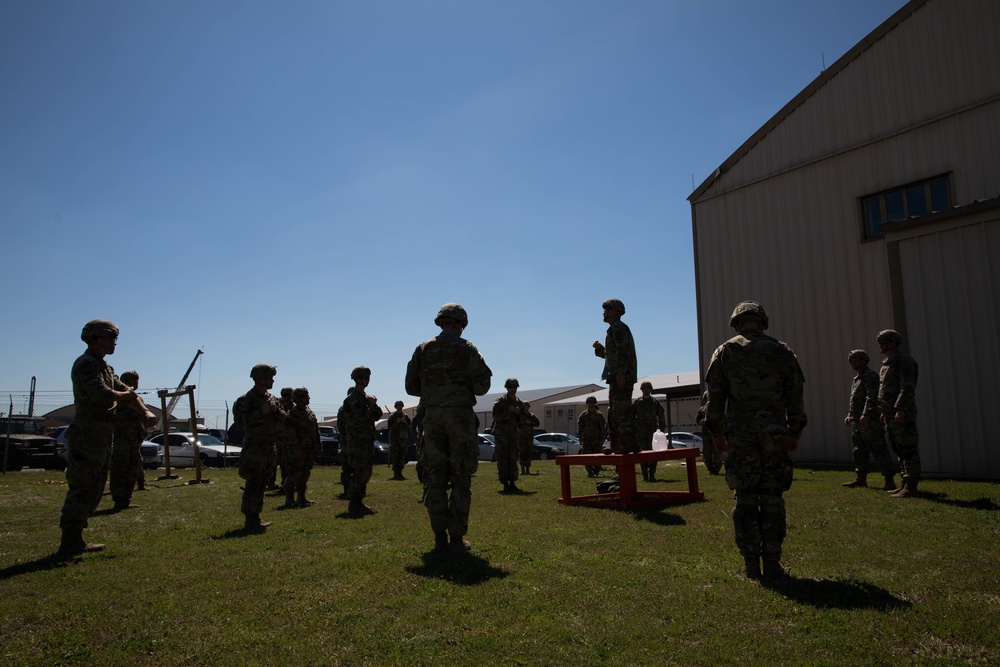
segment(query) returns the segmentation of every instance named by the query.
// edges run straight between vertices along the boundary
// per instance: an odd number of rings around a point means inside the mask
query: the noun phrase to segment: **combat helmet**
[[[848,359],[849,362],[857,358],[863,361],[862,362],[867,364],[870,360],[868,353],[864,350],[858,349],[850,351]]]
[[[272,377],[276,375],[277,371],[276,367],[268,364],[256,364],[251,370],[250,377],[256,381],[258,377],[268,375]]]
[[[110,321],[102,319],[95,319],[86,323],[82,329],[81,338],[84,342],[90,343],[93,338],[101,336],[109,336],[117,339],[120,330]]]
[[[519,381],[515,378],[511,377],[506,380],[504,384],[504,387],[511,387],[509,386],[519,387]]]
[[[610,309],[617,311],[621,315],[625,315],[625,307],[622,301],[616,298],[606,299],[602,304],[602,308]]]
[[[745,301],[738,304],[733,311],[730,321],[730,328],[736,328],[739,320],[744,317],[748,316],[752,317],[758,321],[762,330],[766,330],[769,325],[769,320],[767,315],[763,308],[759,303],[751,301]]]
[[[371,376],[371,371],[368,367],[361,365],[353,369],[350,376],[352,380],[356,381],[359,377],[364,376]]]
[[[297,402],[303,398],[309,398],[309,393],[307,388],[303,387],[299,387],[293,389],[291,393],[292,400]]]
[[[877,343],[881,344],[886,343],[893,342],[898,346],[902,344],[902,338],[898,331],[892,329],[888,329],[879,332],[876,338]]]
[[[585,402],[588,405],[592,404],[596,405],[597,404],[597,400],[595,396],[588,396]]]
[[[464,307],[456,303],[445,303],[439,310],[434,322],[436,326],[441,326],[441,320],[450,318],[458,322],[465,329],[468,325],[468,316]]]
[[[403,401],[399,400],[397,400],[394,405],[394,408],[400,408],[404,407],[404,405]]]

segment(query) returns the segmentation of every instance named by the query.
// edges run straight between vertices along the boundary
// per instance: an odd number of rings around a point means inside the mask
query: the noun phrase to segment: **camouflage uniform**
[[[126,405],[118,405],[117,410],[110,468],[110,492],[116,507],[120,509],[129,506],[136,484],[143,471],[140,445],[149,431],[143,422],[143,415]]]
[[[287,493],[289,488],[286,484],[289,475],[287,459],[290,453],[291,448],[295,445],[297,436],[293,426],[288,422],[287,415],[293,409],[294,405],[290,397],[281,396],[278,400],[286,414],[286,418],[280,423],[275,440],[275,457],[276,465],[268,481],[268,488],[274,489],[279,488]],[[279,471],[280,471],[280,484],[277,484]]]
[[[607,436],[607,427],[605,419],[599,410],[591,411],[587,409],[582,412],[578,419],[577,430],[581,445],[581,454],[596,454],[602,452],[604,443]],[[596,477],[601,470],[601,466],[586,466],[589,477]]]
[[[729,487],[735,491],[736,505],[732,513],[736,543],[746,562],[758,562],[762,555],[765,560],[765,577],[769,561],[776,564],[780,559],[786,530],[785,504],[782,495],[792,484],[793,466],[785,447],[786,435],[798,438],[806,424],[803,402],[803,374],[794,353],[783,343],[758,331],[751,331],[731,338],[714,352],[705,380],[709,394],[706,425],[713,434],[726,434],[729,450],[726,460],[726,477]]]
[[[866,367],[853,378],[849,403],[849,413],[852,423],[853,458],[858,479],[863,480],[869,472],[870,458],[874,458],[889,484],[894,474],[894,468],[888,453],[883,427],[878,417],[877,402],[879,383],[879,377],[871,368]],[[867,426],[861,426],[861,417],[867,417]]]
[[[244,429],[245,433],[239,464],[239,475],[245,482],[241,505],[241,510],[251,522],[262,510],[265,489],[273,474],[276,463],[275,444],[278,432],[287,416],[278,399],[267,391],[260,391],[255,387],[236,400],[233,407],[234,424]],[[269,413],[263,413],[262,409],[265,404],[270,406]]]
[[[117,402],[111,392],[128,390],[105,360],[93,355],[88,351],[75,360],[71,373],[75,406],[74,418],[67,430],[67,465],[66,476],[68,488],[61,514],[60,529],[82,530],[87,527],[89,517],[99,504],[107,481],[115,431]]]
[[[632,409],[632,396],[637,378],[637,361],[634,340],[628,326],[619,320],[610,324],[606,334],[605,351],[605,363],[602,378],[609,385],[609,409],[608,420],[610,435],[613,445],[617,444],[622,453],[640,452],[634,415]],[[619,373],[625,376],[625,386],[619,388],[616,377]]]
[[[419,403],[412,421],[413,430],[415,435],[416,463],[416,470],[419,482],[422,484],[426,484],[425,468],[422,455],[424,447],[424,429],[423,424],[426,413],[426,409],[422,402]]]
[[[370,401],[368,395],[362,390],[354,388],[343,403],[348,434],[348,446],[341,451],[352,472],[348,495],[351,503],[360,503],[367,494],[367,486],[372,474],[374,455],[374,443],[378,436],[374,423],[382,418],[383,412],[381,408]]]
[[[703,403],[697,412],[696,423],[701,426],[702,446],[702,457],[705,465],[710,474],[715,475],[719,474],[722,464],[722,457],[716,448],[714,442],[713,435],[707,427],[705,423],[706,419],[708,397],[707,392],[703,395]]]
[[[341,469],[340,482],[343,487],[343,492],[340,497],[347,498],[353,476],[353,470],[348,459],[349,443],[349,436],[347,424],[348,418],[343,404],[338,410],[337,417],[337,424],[339,435],[339,443],[341,464]],[[348,391],[348,396],[353,389],[353,388]]]
[[[540,420],[530,410],[528,403],[525,403],[525,413],[519,428],[519,459],[523,474],[530,474],[530,467],[532,459],[534,437],[535,429],[540,426]]]
[[[916,422],[915,390],[918,377],[918,365],[912,357],[898,352],[890,358],[883,360],[879,377],[879,385],[877,397],[869,397],[866,403],[866,413],[877,402],[877,407],[884,421],[885,435],[889,446],[899,459],[903,488],[915,492],[921,475],[921,464],[919,455]],[[902,425],[896,423],[895,419],[897,412],[903,412],[905,420]]]
[[[286,496],[290,501],[293,490],[298,494],[296,504],[301,507],[310,504],[305,495],[313,466],[315,453],[321,450],[320,438],[317,417],[312,409],[295,403],[288,415],[287,423],[294,436],[293,442],[285,451],[287,478],[284,485]]]
[[[492,409],[493,420],[492,431],[495,441],[495,457],[499,481],[508,488],[518,480],[519,434],[520,426],[525,414],[524,404],[521,399],[505,394],[495,400]],[[515,412],[511,413],[512,408]]]
[[[662,404],[652,396],[648,397],[643,396],[636,399],[632,405],[636,423],[638,443],[642,450],[652,450],[654,435],[657,429],[667,431],[664,408]],[[648,464],[641,464],[643,479],[647,481],[655,481],[656,461]]]
[[[405,455],[411,427],[410,417],[400,411],[392,413],[388,419],[388,425],[390,445],[390,464],[396,478],[402,478],[402,474],[405,464]]]
[[[405,379],[406,393],[419,397],[426,410],[423,422],[423,447],[420,459],[424,466],[426,483],[425,503],[435,538],[435,547],[440,549],[450,533],[453,544],[462,545],[467,532],[471,503],[471,477],[478,468],[478,421],[473,410],[477,397],[489,392],[492,373],[476,347],[456,333],[443,331],[439,335],[419,345],[408,364]],[[461,322],[463,329],[467,322],[464,310],[455,304],[448,304],[440,310],[435,323],[441,326],[445,317]],[[452,493],[448,498],[449,485]]]

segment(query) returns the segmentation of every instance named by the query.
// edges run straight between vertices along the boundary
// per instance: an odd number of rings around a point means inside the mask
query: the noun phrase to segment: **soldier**
[[[581,454],[587,454],[602,453],[604,442],[607,436],[607,428],[605,418],[598,409],[596,397],[590,395],[586,400],[587,409],[581,413],[578,419],[578,433],[581,443]],[[602,466],[586,466],[588,477],[594,478],[599,476]]]
[[[82,329],[81,338],[87,345],[87,350],[74,362],[71,373],[75,407],[74,418],[67,431],[67,465],[66,476],[68,487],[60,518],[61,540],[57,554],[62,557],[102,550],[105,545],[85,542],[82,532],[103,494],[114,439],[116,411],[119,402],[140,413],[146,426],[154,425],[157,419],[138,399],[135,390],[122,382],[104,358],[115,352],[119,329],[108,320],[95,319],[88,322]]]
[[[519,457],[522,474],[530,475],[530,469],[532,457],[532,447],[534,440],[535,428],[540,427],[540,420],[530,410],[530,403],[524,401],[524,408],[525,412],[522,422],[519,427],[519,434],[518,438],[519,446]]]
[[[874,458],[881,470],[885,480],[884,491],[896,491],[893,466],[889,456],[882,424],[876,417],[879,377],[868,367],[869,355],[863,350],[854,350],[849,353],[849,363],[857,374],[852,382],[848,413],[844,420],[846,425],[852,426],[853,458],[855,464],[856,478],[841,485],[850,488],[867,487],[867,476],[869,469],[870,458]],[[869,403],[869,396],[875,399]],[[862,428],[862,421],[867,424]]]
[[[349,502],[348,511],[352,514],[370,514],[373,510],[362,502],[367,493],[367,485],[371,477],[374,458],[374,443],[377,438],[375,424],[383,415],[382,409],[378,406],[376,396],[365,394],[365,388],[370,384],[371,370],[363,365],[352,369],[351,379],[355,381],[355,386],[345,400],[344,407],[347,430],[349,434],[349,445],[343,453],[352,471],[352,478],[348,490]]]
[[[492,373],[475,346],[460,336],[469,323],[465,308],[455,303],[448,303],[441,307],[434,321],[442,333],[418,346],[408,364],[405,379],[405,387],[408,394],[421,397],[421,403],[426,409],[423,424],[423,448],[420,459],[424,465],[426,484],[425,502],[435,539],[435,553],[449,548],[458,554],[471,548],[466,538],[471,504],[471,477],[478,468],[478,421],[474,411],[476,398],[489,392]],[[451,497],[447,496],[450,485]]]
[[[632,408],[632,393],[637,377],[637,363],[634,341],[630,329],[621,319],[625,312],[623,302],[617,299],[608,299],[602,304],[604,321],[609,324],[604,345],[595,340],[593,344],[595,355],[606,360],[601,378],[609,384],[609,409],[608,420],[612,451],[616,453],[639,452],[635,420]]]
[[[388,425],[390,444],[390,463],[394,474],[392,480],[404,480],[403,471],[405,464],[405,454],[411,427],[411,420],[402,410],[404,404],[401,400],[394,404],[395,411],[388,417]]]
[[[633,402],[633,410],[635,417],[638,441],[642,450],[652,450],[653,438],[657,429],[666,432],[665,412],[662,404],[651,396],[652,384],[645,380],[640,386],[643,395]],[[640,464],[644,481],[655,482],[655,474],[657,463]]]
[[[520,384],[516,378],[508,378],[505,383],[506,393],[495,400],[492,409],[493,420],[492,431],[495,441],[495,456],[499,481],[504,487],[504,493],[519,492],[516,482],[518,478],[519,430],[526,413],[523,402],[515,395]]]
[[[239,475],[245,481],[241,509],[245,516],[244,530],[261,531],[272,523],[267,521],[262,521],[260,517],[266,485],[272,477],[276,463],[275,445],[278,433],[287,415],[280,403],[269,391],[273,386],[276,367],[265,364],[258,364],[251,369],[250,376],[254,382],[254,387],[236,400],[233,409],[234,423],[246,430],[239,465]]]
[[[701,426],[702,446],[702,453],[703,461],[708,471],[712,475],[718,475],[721,469],[722,463],[722,457],[714,445],[712,432],[707,428],[706,421],[708,395],[707,391],[702,394],[702,404],[697,412],[696,423]]]
[[[768,317],[760,304],[748,301],[737,304],[729,324],[738,333],[714,351],[705,379],[709,394],[706,423],[720,452],[726,452],[731,445],[726,461],[726,477],[729,487],[735,491],[736,505],[732,513],[736,542],[744,559],[744,571],[749,578],[760,579],[763,556],[763,578],[772,579],[786,576],[780,561],[786,529],[785,505],[782,495],[792,484],[793,464],[787,452],[796,450],[800,435],[807,421],[803,405],[803,375],[796,357],[786,344],[762,333],[768,328]]]
[[[287,472],[286,457],[290,447],[294,445],[296,438],[294,430],[288,422],[286,417],[285,421],[280,425],[275,443],[276,461],[276,467],[272,474],[267,487],[268,490],[276,490],[287,493],[286,483],[287,479]],[[293,407],[293,389],[289,387],[281,388],[279,403],[287,416]],[[280,470],[280,485],[276,484],[279,468]]]
[[[303,387],[294,389],[290,394],[295,406],[289,412],[287,423],[294,436],[292,443],[285,451],[287,474],[287,482],[283,485],[286,496],[285,508],[306,507],[314,503],[306,498],[307,486],[314,463],[315,452],[320,451],[321,445],[317,419],[315,413],[309,408],[310,398],[308,390]]]
[[[116,511],[139,507],[131,503],[132,494],[143,468],[140,447],[148,432],[145,420],[145,414],[139,412],[129,405],[119,404],[116,411],[115,429],[110,468],[110,490]],[[134,390],[138,390],[139,374],[131,369],[120,376],[121,381]],[[137,396],[136,401],[145,408],[141,398]]]
[[[873,411],[874,407],[869,410],[868,403],[877,403],[888,444],[899,460],[901,470],[902,484],[898,490],[891,493],[892,497],[902,498],[917,495],[921,472],[916,423],[915,389],[918,375],[918,365],[912,357],[899,352],[899,347],[902,343],[902,336],[896,330],[885,330],[878,333],[877,340],[881,353],[885,356],[880,370],[878,394],[876,398],[870,396],[866,403],[866,414]],[[866,427],[870,420],[862,416],[861,427]]]

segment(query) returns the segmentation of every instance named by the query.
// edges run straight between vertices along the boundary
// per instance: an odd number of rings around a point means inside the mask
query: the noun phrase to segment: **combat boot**
[[[903,498],[917,495],[917,489],[918,481],[914,478],[909,478],[904,481],[902,487],[896,492],[891,494],[890,497],[897,498]]]
[[[763,578],[766,580],[778,580],[788,578],[787,573],[778,559],[768,558],[764,558],[763,563]]]
[[[261,520],[259,514],[247,514],[245,521],[244,530],[251,531],[262,531],[271,525],[271,522]]]
[[[452,553],[460,554],[468,552],[471,548],[470,542],[462,537],[458,537],[452,536],[449,546]]]
[[[445,531],[435,532],[435,544],[432,553],[442,553],[448,550],[448,536]]]
[[[646,467],[644,463],[641,467],[642,477],[643,477],[643,481],[648,482],[649,480],[649,472],[647,467]]]
[[[360,500],[351,500],[348,507],[348,512],[355,515],[366,514],[373,514],[373,510],[365,504]]]
[[[123,510],[139,508],[140,506],[129,501],[115,501],[114,506],[114,511],[123,511]]]
[[[82,554],[84,553],[101,551],[105,548],[105,544],[90,543],[85,541],[82,536],[82,528],[68,528],[62,530],[61,542],[57,552],[57,556],[63,557]]]
[[[297,507],[294,497],[294,490],[286,490],[285,494],[286,498],[285,504],[281,507],[284,509],[291,509]]]
[[[841,486],[849,488],[867,488],[868,484],[867,483],[866,475],[860,474],[862,473],[857,473],[855,479],[848,482],[842,483]]]
[[[760,562],[760,558],[756,556],[744,556],[744,563],[743,572],[748,579],[755,580],[760,580],[762,577]]]
[[[307,499],[305,495],[305,490],[303,490],[298,492],[296,502],[299,507],[307,507],[315,503],[312,501]]]
[[[648,481],[652,483],[656,482],[655,471],[656,470],[651,469],[649,470]]]
[[[894,482],[894,475],[888,474],[884,476],[885,483],[883,489],[883,490],[890,493],[894,492],[898,490]]]

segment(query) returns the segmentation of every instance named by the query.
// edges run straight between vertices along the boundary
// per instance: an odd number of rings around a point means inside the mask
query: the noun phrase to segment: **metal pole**
[[[33,410],[35,394],[36,382],[36,377],[32,376],[30,385],[29,402],[28,410],[27,415],[32,418],[33,415]]]

